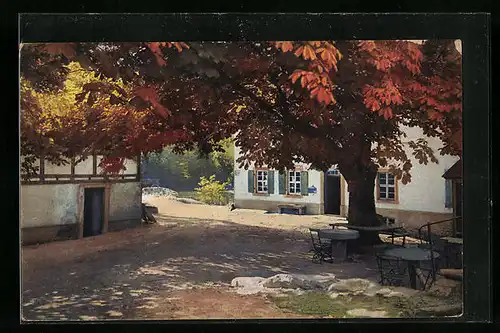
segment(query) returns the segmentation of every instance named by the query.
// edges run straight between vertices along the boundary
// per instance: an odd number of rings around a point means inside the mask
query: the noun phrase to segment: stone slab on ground
[[[328,287],[327,291],[332,292],[341,292],[354,293],[354,294],[358,293],[362,293],[368,290],[377,288],[377,284],[373,283],[373,282],[366,279],[354,278],[348,279],[341,280],[332,284]]]
[[[261,293],[280,293],[289,291],[301,294],[304,290],[325,289],[331,282],[336,280],[335,275],[331,274],[325,275],[313,275],[291,274],[277,274],[268,278],[256,277],[236,277],[231,282],[231,287],[236,288],[236,293],[246,295]]]
[[[386,318],[388,314],[387,313],[386,311],[374,311],[361,308],[357,308],[359,309],[355,309],[349,310],[348,309],[347,314],[354,317],[365,318]]]
[[[331,297],[336,297],[337,294],[349,295],[362,295],[371,297],[379,295],[386,297],[413,297],[421,291],[403,287],[383,286],[366,279],[354,278],[341,280],[330,285],[327,290],[330,293]]]
[[[238,294],[247,295],[262,293],[276,294],[290,291],[298,294],[312,290],[321,290],[327,292],[331,298],[335,298],[341,295],[362,295],[370,297],[378,296],[389,297],[413,297],[421,291],[402,287],[384,287],[369,280],[357,278],[339,280],[333,274],[325,275],[280,274],[268,278],[258,277],[236,277],[231,281],[231,285]]]
[[[267,288],[303,289],[305,290],[318,289],[322,289],[328,286],[329,283],[336,280],[335,275],[331,274],[326,276],[318,275],[289,274],[278,274],[263,281],[263,286]]]
[[[416,316],[423,317],[435,317],[452,316],[456,316],[462,314],[462,305],[457,303],[457,304],[442,305],[433,307],[429,307],[419,308],[416,312]]]

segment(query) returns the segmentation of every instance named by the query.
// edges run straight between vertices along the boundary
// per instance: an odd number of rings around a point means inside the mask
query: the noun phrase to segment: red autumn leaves
[[[405,41],[298,41],[265,42],[266,51],[246,41],[238,48],[206,44],[201,46],[213,51],[227,51],[224,58],[229,59],[231,66],[220,66],[204,62],[202,70],[206,72],[215,68],[221,73],[227,70],[228,77],[235,73],[236,80],[247,80],[254,89],[267,96],[279,86],[286,91],[290,104],[287,116],[293,116],[323,130],[335,122],[348,125],[349,112],[366,111],[380,115],[381,121],[393,119],[406,108],[416,111],[412,116],[406,112],[403,116],[420,120],[419,111],[433,121],[440,121],[449,114],[461,110],[461,92],[460,79],[450,78],[438,71],[439,75],[427,76],[422,73],[423,54],[420,45]],[[158,83],[158,77],[145,70],[135,72],[147,60],[147,64],[153,64],[148,70],[159,71],[158,65],[175,67],[178,63],[174,57],[193,56],[181,51],[190,47],[184,42],[149,42],[114,45],[112,51],[101,51],[94,67],[114,79],[129,71],[133,87],[126,96],[109,94],[111,105],[122,105],[133,113],[138,109],[152,119],[150,123],[130,116],[125,112],[121,115],[116,114],[109,118],[110,123],[104,126],[110,138],[119,138],[112,144],[128,153],[140,151],[151,151],[172,143],[194,141],[195,134],[200,137],[210,132],[231,131],[240,125],[232,119],[227,120],[226,103],[246,104],[251,97],[239,98],[230,89],[219,96],[211,90],[213,81],[205,81],[205,76],[196,77],[193,81],[179,80],[173,75],[168,81]],[[67,58],[74,57],[75,51],[87,47],[68,44],[47,44],[46,51],[53,54],[62,54]],[[88,101],[92,102],[95,93],[104,94],[113,87],[102,84],[98,86],[88,86]],[[186,113],[196,122],[196,126],[188,130],[189,124],[179,124]],[[269,73],[279,73],[279,84],[269,85]],[[113,67],[115,75],[108,75],[101,68]],[[206,92],[202,91],[195,82],[206,84]],[[122,58],[129,60],[119,63],[113,60]],[[102,61],[102,55],[108,56],[109,61]],[[134,100],[135,95],[139,103],[126,103]],[[151,126],[155,123],[162,122],[163,126]],[[252,112],[250,106],[244,114]],[[194,42],[190,48],[196,49]],[[116,124],[125,122],[126,126]],[[217,128],[212,130],[213,122]],[[124,136],[118,133],[127,132]]]
[[[318,102],[323,103],[327,105],[336,102],[331,91],[329,79],[328,79],[326,74],[323,73],[319,75],[315,73],[310,71],[306,71],[296,70],[290,77],[293,84],[300,79],[300,83],[303,88],[307,88],[310,92],[311,98],[315,98]]]
[[[337,71],[337,64],[342,56],[332,42],[324,41],[292,42],[275,42],[275,47],[285,52],[293,52],[295,56],[301,58],[310,62],[310,71],[300,70],[296,70],[289,76],[293,84],[300,79],[300,83],[302,87],[307,89],[311,93],[311,98],[316,99],[319,103],[327,105],[336,103],[332,93],[333,87],[333,83],[329,76],[329,72],[333,70]]]
[[[175,47],[179,53],[180,52],[185,48],[188,49],[189,47],[186,43],[182,42],[148,42],[150,43],[146,43],[146,45],[151,51],[154,55],[158,64],[161,66],[165,66],[167,63],[164,57],[163,50],[162,52],[162,47],[168,48],[172,48]]]
[[[413,106],[420,105],[420,109],[427,110],[430,121],[442,119],[443,114],[454,110],[461,111],[461,82],[452,78],[435,76],[426,76],[421,73],[421,64],[424,59],[420,46],[416,43],[408,41],[398,41],[359,41],[356,66],[361,70],[371,71],[371,76],[366,82],[362,90],[363,102],[367,109],[378,114],[388,120],[395,116],[395,107],[407,104]],[[322,105],[336,104],[336,100],[332,92],[335,84],[332,79],[338,70],[338,63],[343,57],[333,42],[288,42],[275,42],[275,47],[284,52],[292,52],[296,56],[309,62],[309,70],[296,69],[290,76],[292,83],[298,83],[310,92],[310,96]]]
[[[391,105],[403,105],[403,98],[400,92],[394,85],[391,81],[386,81],[381,83],[381,87],[377,87],[366,85],[363,91],[364,98],[363,102],[368,109],[373,112],[377,112],[387,120],[393,118],[393,113]]]
[[[161,104],[157,91],[157,88],[153,86],[145,87],[138,88],[135,92],[136,96],[138,96],[147,102],[151,103],[151,104],[155,111],[158,115],[165,118],[170,115],[170,111]]]

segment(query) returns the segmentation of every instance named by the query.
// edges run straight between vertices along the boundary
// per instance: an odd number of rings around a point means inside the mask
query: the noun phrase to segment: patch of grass
[[[324,292],[307,292],[301,295],[297,295],[289,293],[280,297],[271,297],[271,299],[277,307],[288,312],[307,315],[312,315],[320,317],[347,318],[353,317],[347,314],[348,310],[360,308],[371,310],[386,311],[388,317],[392,318],[405,317],[411,317],[416,304],[410,299],[395,297],[390,298],[379,296],[370,297],[361,295],[357,296],[347,296],[341,295],[334,299]]]
[[[309,292],[301,295],[288,294],[278,297],[271,297],[271,299],[275,304],[275,305],[284,310],[299,314],[324,316],[329,316],[337,314],[340,318],[344,315],[343,307],[336,303],[334,299],[330,298],[327,293],[313,292]]]

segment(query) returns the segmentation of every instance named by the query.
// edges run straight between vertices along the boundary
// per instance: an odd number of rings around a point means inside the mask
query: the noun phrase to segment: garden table
[[[332,258],[339,258],[341,262],[347,260],[347,241],[352,240],[359,238],[359,232],[354,230],[344,229],[320,229],[318,234],[319,234],[320,239],[328,239],[331,241],[332,249]]]
[[[388,256],[400,259],[408,263],[408,268],[411,288],[417,289],[416,283],[417,273],[417,269],[419,266],[421,261],[426,261],[438,258],[439,256],[438,252],[423,249],[416,247],[401,247],[399,248],[394,248],[384,251],[384,254]]]
[[[392,240],[392,244],[394,244],[394,239],[398,237],[403,237],[403,247],[405,243],[405,238],[410,235],[408,232],[404,231],[403,227],[399,225],[391,225],[369,226],[360,226],[350,225],[347,223],[335,223],[329,224],[334,230],[337,227],[344,227],[348,229],[359,231],[370,231],[377,232],[380,234],[390,235],[389,236]]]

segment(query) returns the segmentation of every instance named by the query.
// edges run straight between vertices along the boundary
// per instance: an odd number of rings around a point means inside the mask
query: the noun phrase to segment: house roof
[[[443,178],[448,179],[462,179],[462,160],[460,159],[450,168],[442,175]]]

